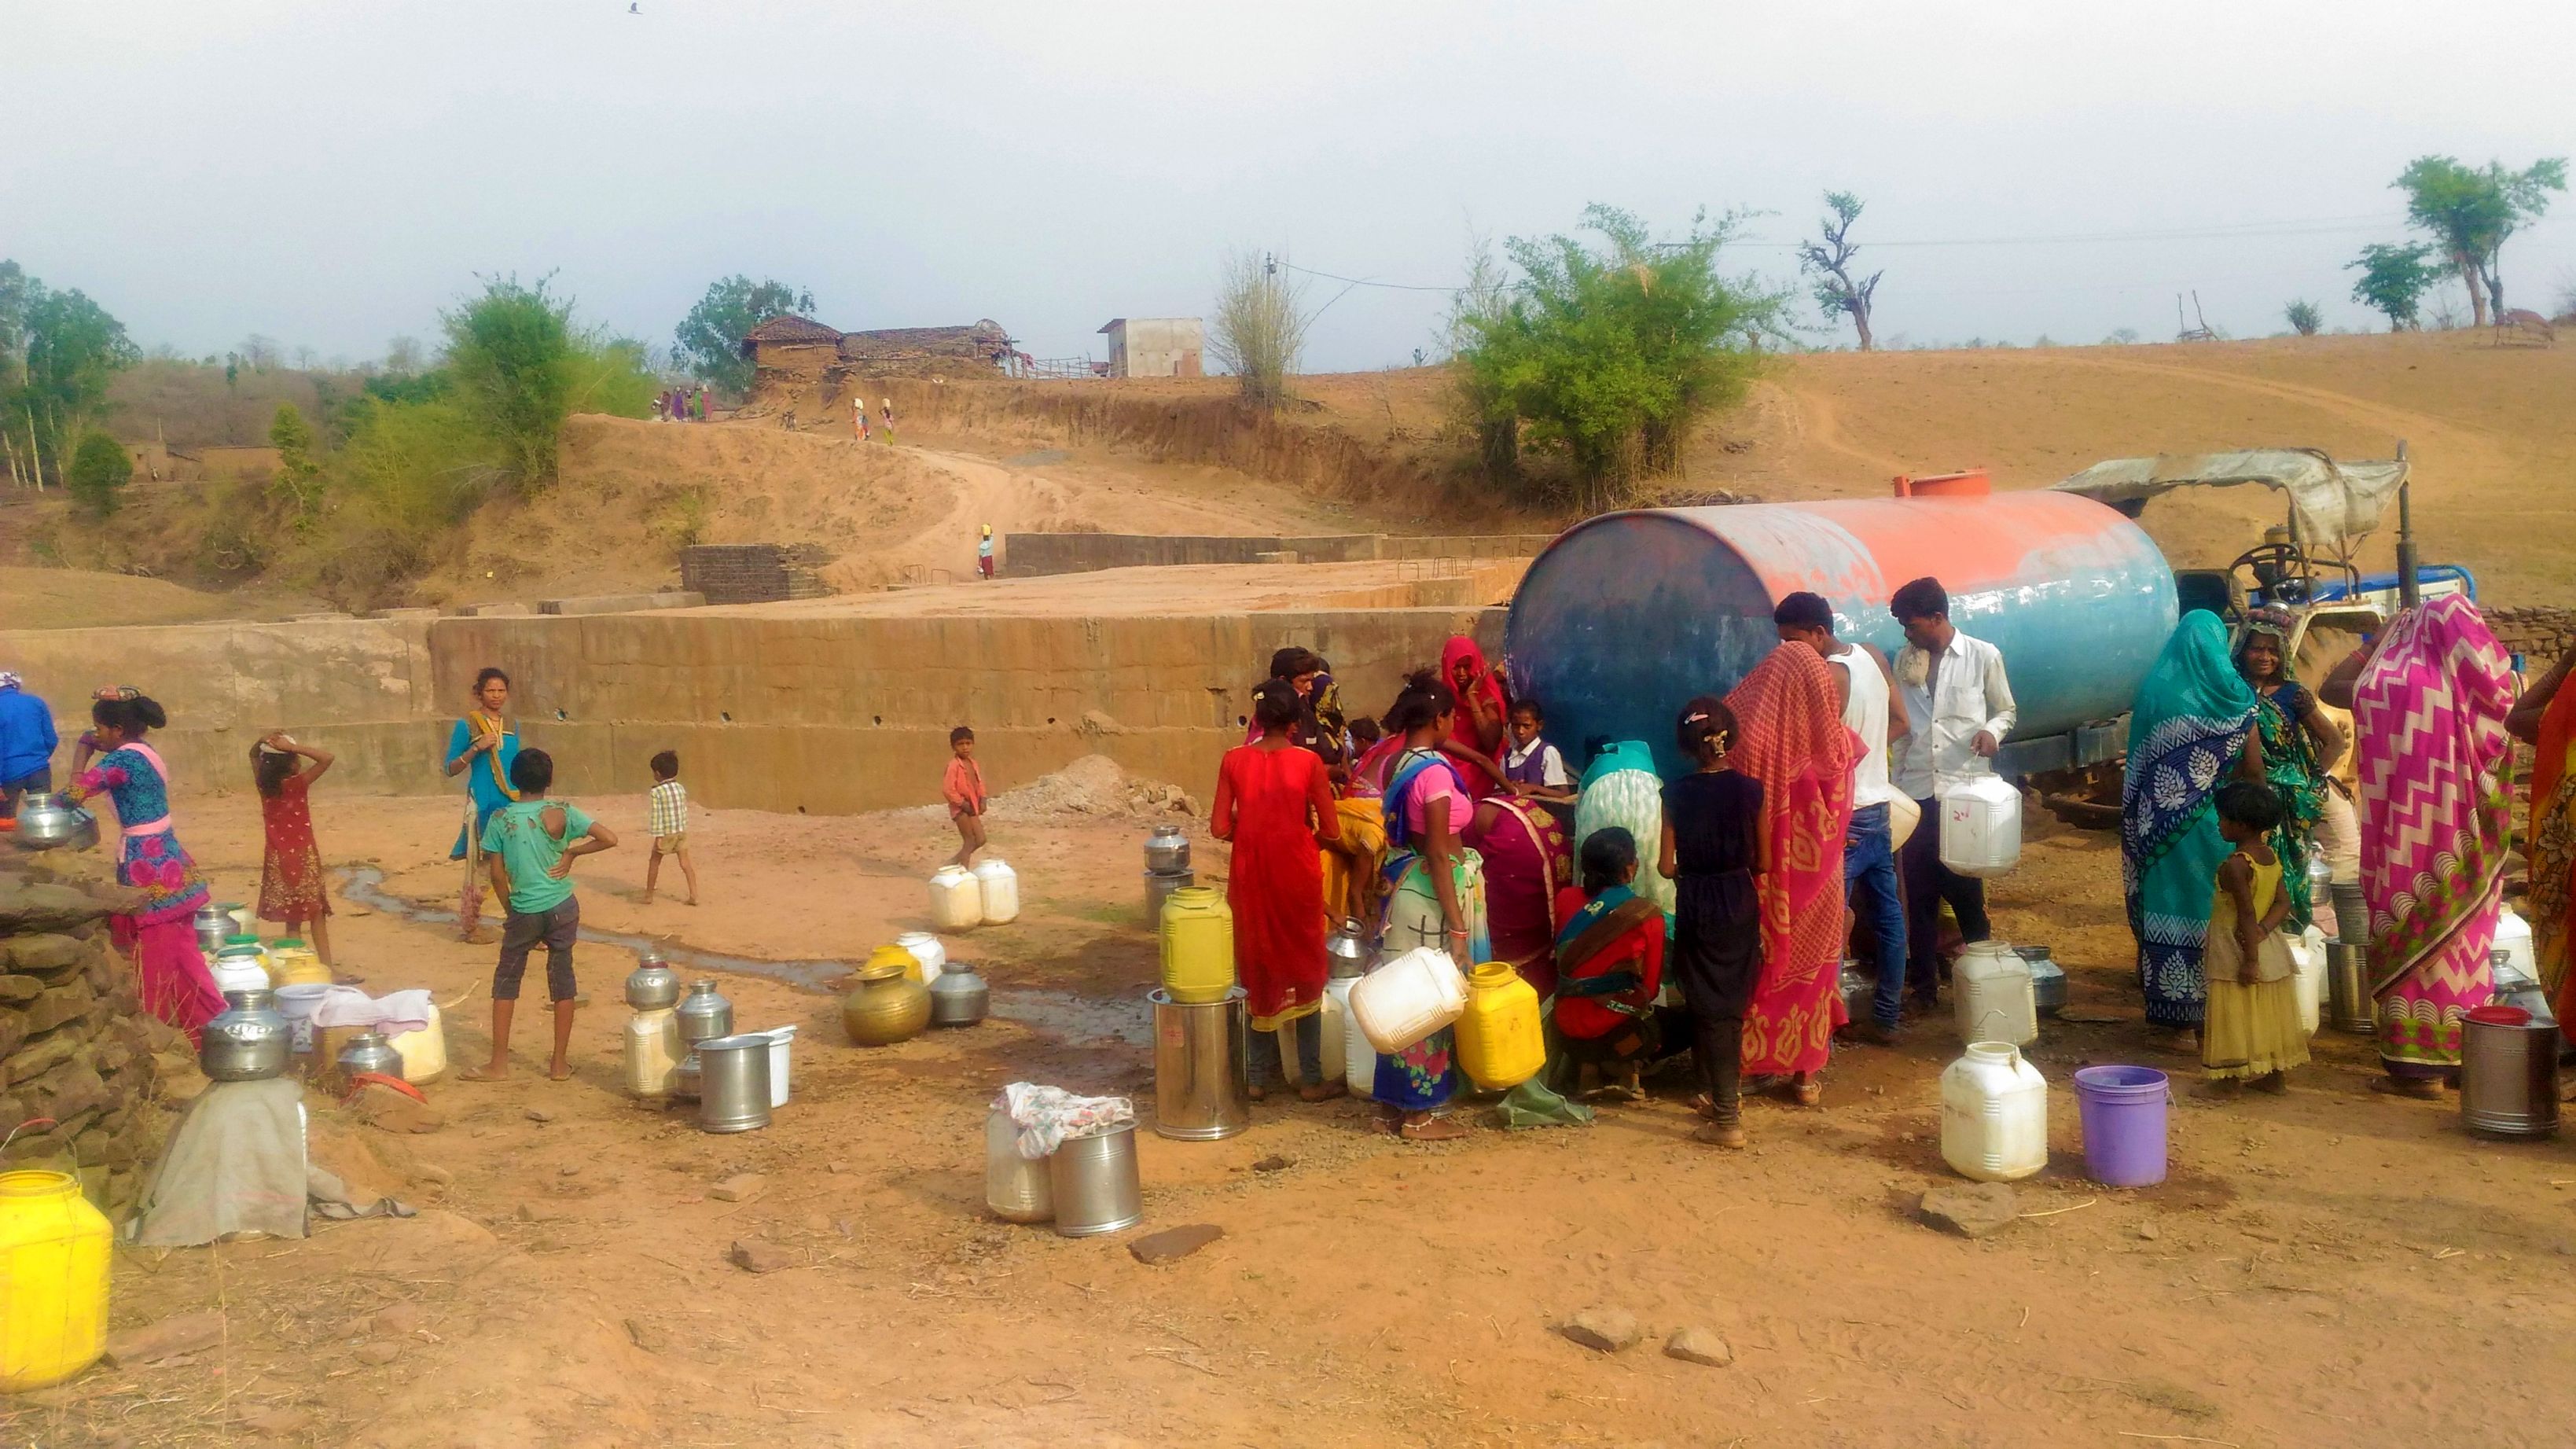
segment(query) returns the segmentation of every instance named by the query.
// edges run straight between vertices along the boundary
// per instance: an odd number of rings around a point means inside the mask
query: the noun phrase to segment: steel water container
[[[2338,1031],[2360,1035],[2376,1034],[2375,1003],[2371,993],[2367,947],[2337,941],[2328,941],[2326,979],[2328,1024]]]
[[[1510,605],[1505,648],[1517,689],[1543,702],[1551,738],[1573,742],[1593,737],[1650,742],[1662,773],[1677,772],[1671,712],[1692,695],[1726,693],[1779,644],[1773,608],[1790,591],[1815,591],[1833,604],[1841,638],[1874,644],[1893,658],[1905,642],[1887,607],[1897,586],[1922,575],[1942,580],[1957,627],[2001,649],[2023,714],[1995,769],[2010,774],[2062,767],[2046,753],[2078,726],[2121,717],[2177,623],[2177,597],[2171,569],[2150,536],[2115,509],[2073,494],[2042,490],[1978,494],[1622,511],[1591,518],[1560,535],[1530,566]],[[2121,741],[2106,731],[2094,744],[2115,754]]]
[[[1119,1231],[1142,1221],[1141,1182],[1135,1145],[1134,1124],[1129,1121],[1089,1135],[1064,1139],[1048,1159],[1049,1185],[1056,1229],[1064,1237],[1085,1237]]]
[[[2460,1100],[2463,1125],[2475,1134],[2504,1137],[2541,1137],[2555,1134],[2559,1124],[2558,1060],[2561,1034],[2554,1022],[2535,1021],[2529,1012],[2512,1006],[2490,1005],[2469,1010],[2463,1024]]]
[[[695,1043],[695,1055],[700,1065],[700,1126],[710,1133],[733,1133],[766,1127],[770,1123],[772,1094],[769,1076],[772,1042],[767,1032],[712,1037]]]
[[[1202,1003],[1178,1002],[1162,987],[1150,992],[1153,1016],[1157,1134],[1168,1138],[1199,1141],[1223,1139],[1243,1131],[1250,1125],[1247,992],[1234,986],[1220,1000]]]

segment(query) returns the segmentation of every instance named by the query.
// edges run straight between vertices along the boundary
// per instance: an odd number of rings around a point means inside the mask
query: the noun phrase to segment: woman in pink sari
[[[1544,998],[1554,993],[1555,981],[1556,894],[1572,881],[1571,847],[1554,815],[1535,802],[1498,794],[1479,801],[1461,840],[1482,857],[1492,959],[1511,965]]]
[[[2498,919],[2511,813],[2511,739],[2504,723],[2513,703],[2509,656],[2467,598],[2451,595],[2401,613],[2389,624],[2352,686],[2362,810],[2362,879],[2371,919],[2371,960],[2384,1080],[2373,1085],[2403,1095],[2435,1098],[2459,1067],[2463,1017],[2493,994],[2489,953]]]
[[[1817,1077],[1828,1061],[1832,1031],[1848,1019],[1837,981],[1845,930],[1843,852],[1852,806],[1857,737],[1843,724],[1830,669],[1815,649],[1783,644],[1751,672],[1725,700],[1739,722],[1740,740],[1730,759],[1735,769],[1762,783],[1773,867],[1759,878],[1763,957],[1761,973],[1744,1021],[1742,1069],[1746,1077],[1787,1075],[1800,1105],[1818,1105],[1822,1094]]]
[[[192,926],[193,912],[209,900],[208,886],[173,829],[166,766],[144,737],[167,722],[161,705],[131,689],[104,690],[93,706],[94,728],[79,741],[70,796],[77,803],[105,793],[114,803],[120,826],[119,882],[143,892],[137,910],[110,916],[111,939],[135,958],[139,1005],[199,1044],[203,1026],[227,1005],[215,987]]]

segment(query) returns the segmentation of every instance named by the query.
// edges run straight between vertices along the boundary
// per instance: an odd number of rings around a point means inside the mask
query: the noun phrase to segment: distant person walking
[[[24,690],[18,674],[0,671],[0,806],[12,812],[21,794],[31,792],[43,793],[52,790],[50,759],[59,742],[47,702]]]
[[[870,432],[869,413],[863,396],[854,396],[852,400],[852,417],[855,440],[864,443],[869,440]]]
[[[886,439],[890,444],[895,440],[895,421],[890,397],[881,398],[882,415]]]
[[[702,423],[707,421],[707,413],[708,401],[706,388],[702,385],[695,390],[691,414],[694,420]]]
[[[982,526],[977,552],[977,562],[978,573],[981,578],[988,580],[995,578],[995,545],[992,527],[987,524]]]
[[[1936,578],[1922,577],[1901,586],[1889,606],[1909,642],[1896,661],[1895,674],[1908,725],[1894,786],[1917,804],[1921,822],[1900,854],[1907,907],[1908,986],[1919,1011],[1937,1007],[1939,976],[1937,906],[1949,903],[1965,943],[1992,937],[1982,881],[1954,873],[1940,862],[1937,798],[1939,783],[1987,770],[2018,717],[2000,650],[1957,629],[1950,620],[1948,595]]]

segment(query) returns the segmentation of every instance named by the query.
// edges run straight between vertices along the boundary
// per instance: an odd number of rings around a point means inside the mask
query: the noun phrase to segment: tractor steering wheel
[[[2266,543],[2241,554],[2230,564],[2230,572],[2244,571],[2250,573],[2256,583],[2256,591],[2279,602],[2304,603],[2311,596],[2314,573],[2312,561],[2294,545]]]

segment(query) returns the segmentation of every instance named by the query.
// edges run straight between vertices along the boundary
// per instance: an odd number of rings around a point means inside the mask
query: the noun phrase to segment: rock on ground
[[[1732,1363],[1734,1356],[1730,1345],[1716,1333],[1697,1327],[1684,1327],[1673,1334],[1664,1350],[1668,1357],[1709,1367],[1726,1367]]]
[[[2003,1183],[1952,1184],[1925,1191],[1918,1205],[1915,1216],[1927,1226],[1971,1238],[1983,1238],[2016,1222],[2017,1203],[2013,1188]]]
[[[1141,1264],[1156,1265],[1172,1262],[1188,1256],[1223,1236],[1223,1228],[1212,1224],[1192,1224],[1159,1231],[1136,1239],[1128,1244],[1129,1251]]]
[[[1640,1340],[1641,1330],[1634,1315],[1618,1309],[1594,1308],[1578,1313],[1560,1327],[1559,1332],[1568,1339],[1583,1346],[1607,1353],[1622,1352],[1632,1347]]]

